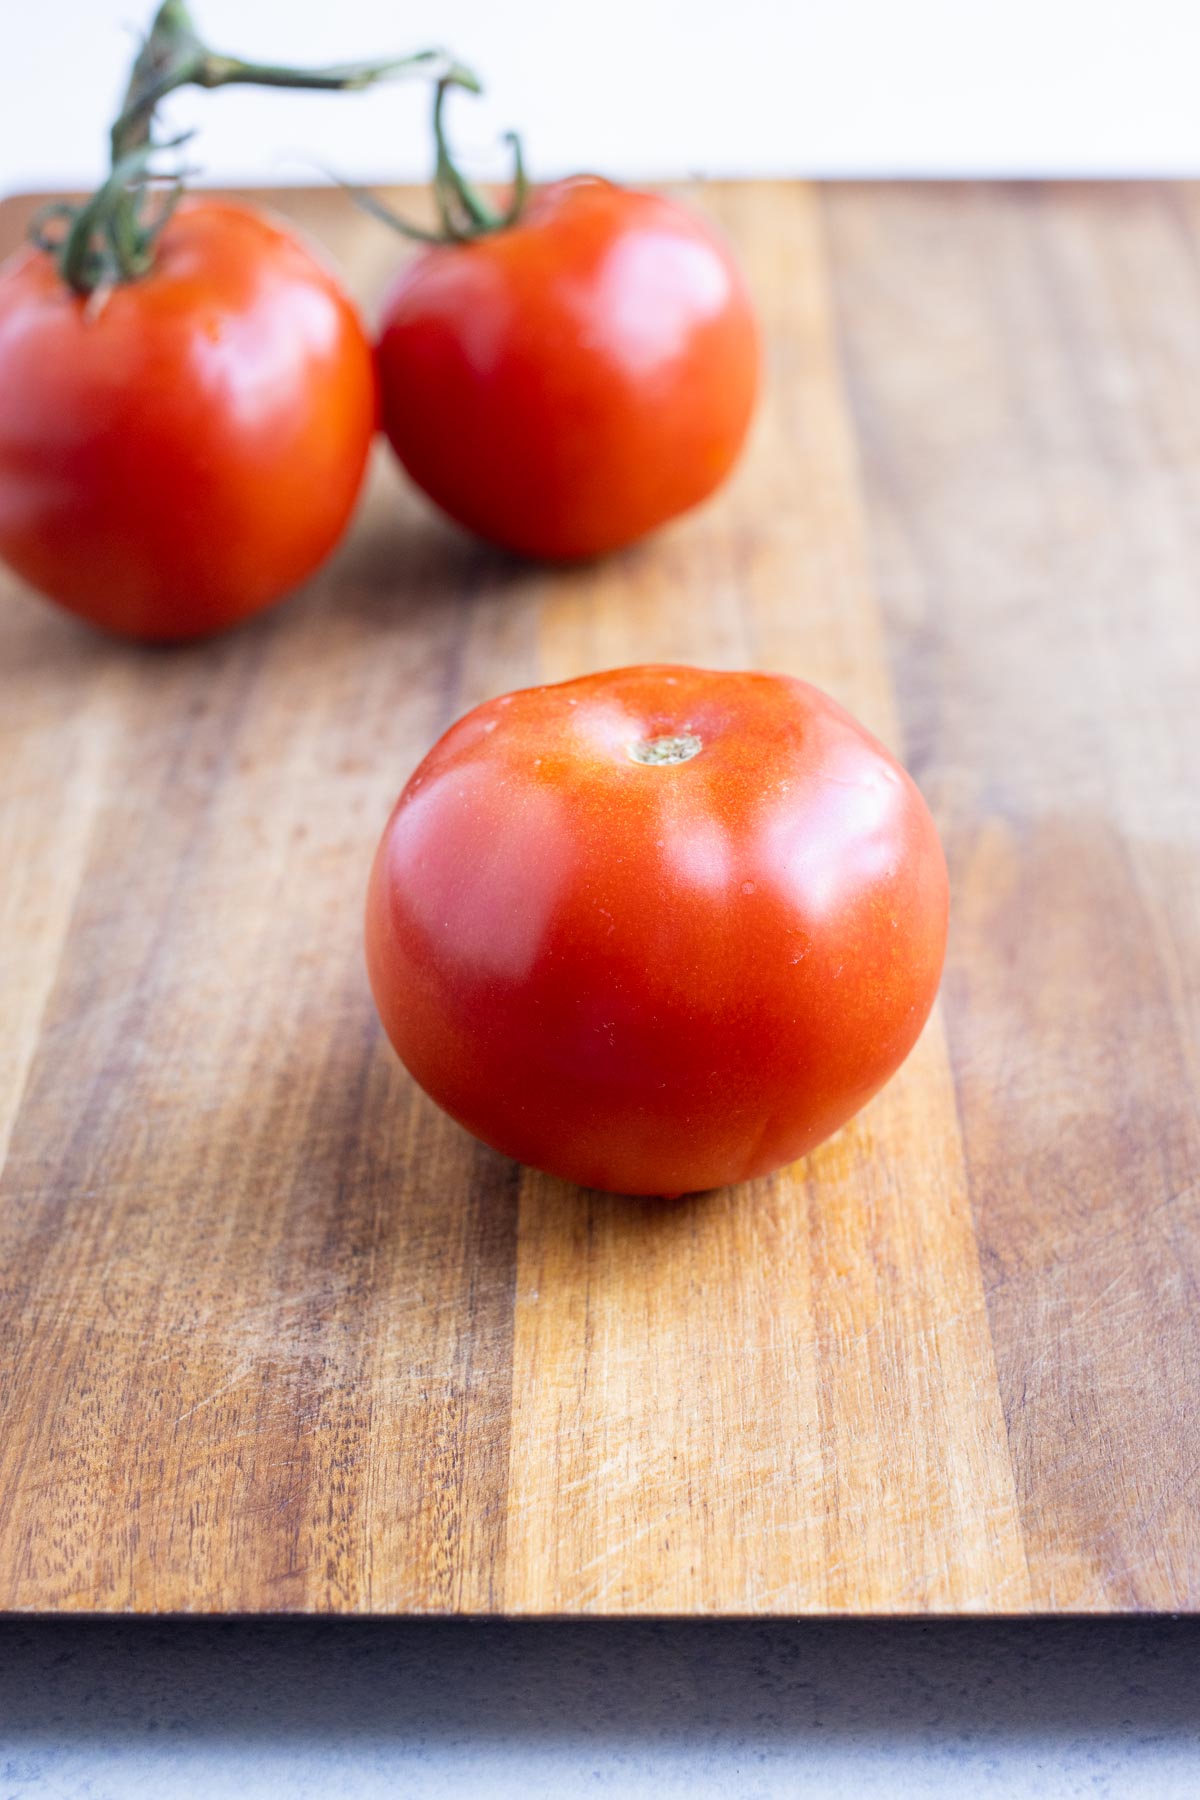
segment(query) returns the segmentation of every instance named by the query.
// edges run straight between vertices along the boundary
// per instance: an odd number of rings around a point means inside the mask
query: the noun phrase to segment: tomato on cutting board
[[[707,498],[729,474],[747,434],[758,384],[759,338],[747,287],[728,248],[705,221],[669,199],[584,177],[538,191],[516,224],[473,241],[431,249],[405,268],[384,304],[378,354],[384,427],[395,452],[413,480],[452,518],[492,542],[528,556],[580,559],[625,546]]]
[[[706,499],[729,474],[747,436],[759,384],[760,336],[749,291],[729,247],[710,222],[673,200],[588,175],[527,190],[518,139],[510,133],[516,160],[511,202],[499,212],[459,172],[446,140],[442,107],[450,82],[436,87],[433,127],[437,150],[434,189],[441,230],[420,232],[366,196],[370,210],[430,246],[402,269],[384,304],[377,352],[384,428],[398,458],[417,485],[450,517],[484,538],[520,554],[549,559],[583,559],[627,545]]]
[[[98,626],[148,640],[188,639],[234,623],[287,593],[313,571],[339,540],[355,503],[375,427],[376,399],[370,345],[352,306],[333,277],[290,231],[248,206],[200,199],[182,204],[161,234],[152,271],[115,287],[95,306],[64,284],[50,254],[30,247],[0,271],[0,556],[41,592]]]
[[[336,545],[354,508],[378,417],[373,351],[355,311],[333,275],[293,233],[251,206],[210,199],[179,200],[183,175],[159,166],[172,144],[155,140],[155,111],[166,95],[184,85],[354,89],[401,73],[436,76],[440,84],[477,86],[473,77],[439,53],[311,70],[250,63],[211,51],[199,38],[183,0],[163,0],[136,59],[119,116],[111,129],[111,173],[83,204],[54,203],[34,225],[31,245],[0,268],[0,557],[43,594],[98,626],[146,640],[180,641],[232,624],[279,598],[307,577]]]
[[[763,1175],[810,1150],[850,1118],[899,1066],[914,1044],[935,998],[944,956],[948,901],[946,867],[935,826],[917,787],[890,754],[833,699],[790,677],[647,665],[506,695],[478,707],[449,730],[410,778],[386,826],[370,876],[366,923],[368,974],[383,1023],[404,1064],[430,1095],[475,1135],[516,1159],[581,1184],[621,1192],[671,1196]]]

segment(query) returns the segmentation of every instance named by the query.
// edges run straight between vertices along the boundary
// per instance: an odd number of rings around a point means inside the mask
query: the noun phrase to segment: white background
[[[511,124],[524,129],[535,172],[549,175],[587,167],[646,179],[683,174],[1200,173],[1200,4],[1193,0],[588,0],[193,0],[196,19],[217,49],[278,60],[339,59],[446,43],[477,67],[490,92],[487,101],[458,103],[455,135],[485,156],[493,133]],[[91,183],[100,172],[105,131],[148,0],[0,0],[0,191]],[[318,163],[362,179],[421,177],[428,163],[423,101],[403,88],[364,97],[278,95],[239,91],[186,97],[173,105],[172,122],[204,124],[198,154],[212,179],[308,181]]]

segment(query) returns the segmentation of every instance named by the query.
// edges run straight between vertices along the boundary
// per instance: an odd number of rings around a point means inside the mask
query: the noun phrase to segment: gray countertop
[[[150,1800],[401,1797],[641,1795],[871,1797],[944,1796],[1195,1796],[1200,1790],[1200,1620],[898,1623],[556,1623],[332,1621],[8,1621],[0,1622],[0,1800]]]

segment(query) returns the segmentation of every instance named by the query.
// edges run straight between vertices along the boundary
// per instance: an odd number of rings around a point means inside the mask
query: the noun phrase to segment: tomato
[[[67,288],[48,253],[29,248],[0,270],[0,556],[35,588],[96,625],[147,640],[183,640],[232,624],[279,598],[306,578],[335,546],[350,516],[365,468],[377,411],[371,348],[353,308],[333,278],[288,230],[246,206],[198,198],[183,203],[162,234],[151,272],[86,299]]]
[[[752,303],[731,253],[709,226],[677,203],[589,176],[539,189],[516,225],[488,236],[427,251],[404,269],[385,304],[378,351],[384,426],[396,454],[414,481],[451,517],[486,539],[523,554],[554,559],[586,558],[629,543],[708,497],[730,471],[748,430],[758,383],[759,343]]]
[[[886,750],[837,703],[803,681],[781,676],[649,666],[596,675],[493,699],[457,722],[430,752],[404,789],[383,835],[370,878],[366,933],[369,976],[384,1027],[411,1074],[450,1114],[493,1147],[548,1172],[597,1189],[671,1196],[763,1175],[806,1152],[846,1122],[896,1069],[914,1044],[934,1000],[943,962],[948,908],[946,867],[935,827],[917,787]]]

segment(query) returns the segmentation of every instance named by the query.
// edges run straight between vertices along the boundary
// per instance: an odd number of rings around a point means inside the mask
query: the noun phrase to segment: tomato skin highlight
[[[518,1160],[580,1184],[622,1193],[676,1195],[764,1175],[811,1150],[852,1116],[894,1072],[914,1045],[935,998],[944,956],[949,902],[945,861],[932,818],[915,784],[882,746],[830,697],[791,677],[649,665],[500,697],[468,713],[435,745],[406,786],[384,831],[369,881],[366,929],[368,975],[386,1032],[411,1074],[441,1106],[481,1139]],[[698,743],[681,761],[637,762],[630,747]]]
[[[48,254],[29,248],[0,269],[0,557],[43,594],[99,627],[147,641],[186,640],[231,625],[279,599],[306,578],[334,547],[348,522],[361,484],[378,413],[372,351],[355,310],[335,279],[290,231],[251,207],[215,200],[185,200],[165,229],[151,273],[87,301],[65,287]]]
[[[404,268],[385,303],[378,350],[384,428],[409,476],[452,518],[489,541],[521,554],[560,561],[587,558],[627,545],[707,498],[727,476],[747,435],[759,383],[759,336],[752,303],[734,257],[708,224],[673,201],[587,176],[538,190],[518,224],[492,236],[425,252]]]

